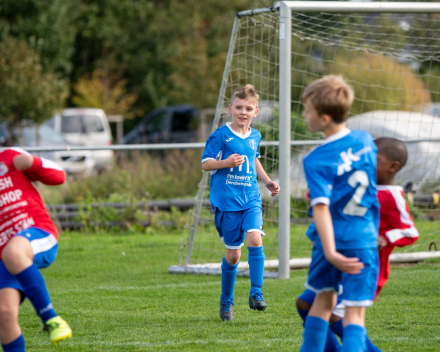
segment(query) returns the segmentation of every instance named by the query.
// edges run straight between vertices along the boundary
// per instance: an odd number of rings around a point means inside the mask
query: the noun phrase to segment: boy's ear
[[[321,123],[323,127],[327,127],[332,121],[332,120],[331,116],[327,114],[324,114],[320,116],[321,120]]]
[[[392,161],[389,166],[389,171],[390,173],[394,173],[394,174],[398,172],[400,170],[401,166],[400,162],[398,161]]]

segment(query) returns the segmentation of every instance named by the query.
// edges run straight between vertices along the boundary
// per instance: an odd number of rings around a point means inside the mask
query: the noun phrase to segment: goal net
[[[413,245],[395,251],[408,253],[426,251],[440,239],[440,216],[438,191],[440,187],[440,104],[439,100],[440,78],[440,15],[436,13],[412,13],[410,9],[405,13],[359,13],[354,10],[348,13],[318,12],[291,12],[291,25],[291,55],[290,72],[284,70],[280,75],[290,75],[290,117],[291,121],[289,178],[290,190],[290,258],[310,258],[311,244],[304,233],[311,220],[307,213],[308,204],[300,197],[307,186],[302,168],[302,158],[322,141],[322,135],[310,133],[302,116],[303,107],[300,97],[305,86],[325,74],[338,74],[343,76],[355,90],[355,99],[347,124],[350,129],[363,129],[369,131],[375,138],[383,136],[398,138],[406,142],[409,153],[408,164],[397,174],[397,183],[404,187],[421,238]],[[260,111],[252,126],[260,131],[263,138],[260,147],[261,163],[272,179],[277,180],[287,176],[279,173],[279,160],[280,44],[284,39],[284,23],[280,18],[279,8],[269,8],[239,13],[233,27],[229,50],[213,126],[213,130],[232,120],[227,109],[234,89],[249,83],[253,84],[260,96]],[[190,272],[219,273],[220,263],[224,253],[224,245],[219,239],[213,220],[213,214],[209,201],[209,174],[204,172],[199,186],[198,201],[187,227],[187,234],[179,251],[181,262],[170,272]],[[263,240],[266,260],[276,260],[278,256],[278,199],[270,196],[264,185],[259,185],[263,203],[265,236]],[[241,263],[247,263],[247,251],[243,249]],[[267,268],[277,268],[269,263]]]

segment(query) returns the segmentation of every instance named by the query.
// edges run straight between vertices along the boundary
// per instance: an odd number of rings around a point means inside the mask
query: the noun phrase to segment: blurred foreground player
[[[380,208],[380,217],[378,242],[379,256],[379,277],[376,290],[375,300],[388,279],[390,270],[389,257],[396,246],[403,247],[414,243],[419,238],[419,233],[415,227],[404,197],[402,186],[395,185],[395,176],[407,162],[407,150],[405,144],[397,139],[384,137],[374,140],[378,149],[377,164],[377,191]],[[339,342],[335,339],[334,333],[342,339],[343,335],[342,319],[345,310],[339,299],[338,304],[334,310],[330,319],[330,329],[327,340],[325,352],[332,352],[340,350]],[[315,293],[306,289],[298,298],[296,304],[299,315],[304,320],[315,298]],[[366,337],[366,352],[374,352],[381,351]]]
[[[56,257],[58,246],[58,233],[46,210],[40,195],[31,182],[39,181],[47,185],[59,185],[65,181],[64,171],[55,163],[49,160],[33,156],[17,147],[0,151],[0,341],[4,352],[25,352],[25,344],[21,329],[18,323],[19,304],[26,298],[30,300],[42,322],[53,344],[57,343],[72,336],[72,331],[68,324],[56,314],[50,299],[43,277],[39,270],[52,264]]]

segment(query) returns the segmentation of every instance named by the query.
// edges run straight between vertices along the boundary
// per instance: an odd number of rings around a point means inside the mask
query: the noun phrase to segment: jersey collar
[[[338,140],[344,137],[350,133],[351,131],[350,129],[346,128],[344,128],[344,129],[331,136],[324,140],[322,144],[321,145],[333,142],[334,141]]]
[[[242,134],[238,133],[232,129],[230,125],[233,123],[231,122],[227,122],[226,125],[230,130],[230,131],[238,137],[242,138],[243,139],[247,138],[248,137],[249,137],[252,132],[251,128],[249,128],[249,131],[244,135],[240,135]]]

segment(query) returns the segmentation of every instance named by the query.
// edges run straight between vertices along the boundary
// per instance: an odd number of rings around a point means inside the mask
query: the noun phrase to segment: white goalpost
[[[212,131],[226,123],[229,119],[227,106],[233,90],[251,82],[260,95],[260,111],[253,126],[261,132],[263,137],[260,150],[262,164],[272,179],[278,180],[282,190],[277,199],[270,199],[264,189],[260,187],[263,203],[266,263],[265,277],[289,278],[291,268],[308,267],[311,246],[304,233],[310,220],[307,216],[307,205],[300,197],[306,187],[301,160],[312,148],[321,143],[322,136],[308,132],[302,115],[301,93],[304,87],[313,80],[325,74],[341,74],[354,88],[356,97],[347,124],[350,129],[365,129],[376,138],[381,136],[396,137],[406,142],[409,153],[408,163],[398,175],[398,182],[405,187],[420,236],[417,243],[391,256],[391,261],[403,262],[416,261],[439,256],[439,252],[426,252],[440,237],[440,212],[437,192],[440,188],[440,24],[440,3],[378,2],[341,2],[281,1],[279,6],[240,12],[235,19],[213,124]],[[204,172],[200,181],[197,202],[188,225],[188,233],[179,250],[180,264],[169,267],[170,273],[220,274],[220,262],[225,250],[214,227],[212,210],[205,205],[209,195],[209,174]],[[246,258],[243,254],[239,275],[248,275]]]

